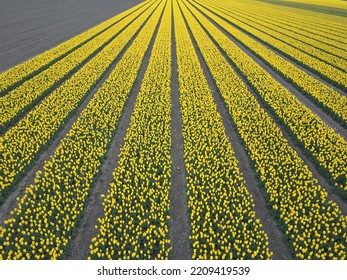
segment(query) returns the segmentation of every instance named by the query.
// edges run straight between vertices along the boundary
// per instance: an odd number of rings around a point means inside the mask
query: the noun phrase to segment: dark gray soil
[[[142,2],[144,0],[42,0],[2,0],[0,6],[0,73],[11,67],[23,62],[61,43],[118,14]]]
[[[172,141],[172,148],[171,152],[172,166],[171,180],[172,184],[170,194],[170,213],[171,217],[170,236],[172,247],[172,253],[169,258],[177,260],[179,259],[184,260],[192,259],[192,251],[190,245],[189,237],[191,232],[190,220],[188,212],[188,204],[186,184],[186,172],[184,162],[184,149],[182,131],[182,117],[180,112],[180,108],[177,64],[176,43],[173,18],[172,14],[172,74],[171,87],[172,109],[172,123],[171,127]]]

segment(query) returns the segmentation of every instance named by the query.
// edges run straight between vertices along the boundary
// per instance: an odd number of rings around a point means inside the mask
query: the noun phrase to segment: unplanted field
[[[125,10],[141,2],[141,0],[105,0],[101,1],[85,0],[33,0],[29,1],[23,0],[1,0],[0,19],[0,72],[4,71],[37,55],[76,35]]]

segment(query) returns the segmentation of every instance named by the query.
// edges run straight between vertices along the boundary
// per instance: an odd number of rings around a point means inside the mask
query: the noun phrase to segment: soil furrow
[[[258,182],[255,176],[255,171],[250,162],[245,149],[241,144],[240,137],[237,133],[236,125],[232,120],[224,104],[223,99],[200,51],[196,41],[185,18],[185,20],[197,54],[204,72],[205,76],[212,91],[214,100],[218,111],[222,118],[226,133],[232,146],[235,156],[238,161],[238,166],[242,173],[243,177],[245,180],[245,185],[253,199],[255,206],[256,217],[260,219],[264,231],[268,234],[269,240],[269,247],[273,254],[273,259],[293,259],[287,238],[283,232],[279,228],[279,224],[276,218],[272,215],[271,211],[267,206],[266,200],[261,190],[258,186]]]
[[[172,42],[171,46],[172,50],[172,72],[171,87],[172,109],[171,117],[172,121],[171,129],[172,139],[172,146],[171,155],[172,163],[170,201],[171,199],[170,212],[171,216],[170,237],[172,245],[172,253],[169,258],[176,260],[179,259],[187,260],[192,258],[192,254],[189,237],[191,231],[189,214],[188,213],[188,201],[186,187],[187,186],[185,165],[184,164],[184,148],[182,132],[182,117],[180,111],[180,107],[177,64],[176,44],[174,26],[174,14],[172,8]]]
[[[106,154],[100,169],[99,174],[89,197],[81,220],[78,226],[78,229],[72,241],[70,249],[65,259],[79,259],[77,260],[87,259],[89,252],[89,246],[93,237],[97,235],[98,231],[95,227],[98,223],[98,218],[103,217],[103,207],[102,205],[103,199],[101,195],[106,195],[111,183],[114,179],[113,172],[118,166],[118,158],[121,148],[124,144],[125,138],[135,104],[137,96],[140,90],[142,81],[147,68],[153,46],[162,16],[162,13],[161,15],[146,53],[141,65],[137,78],[134,84],[120,118],[112,140],[109,145],[109,149]]]
[[[142,0],[136,0],[130,1],[120,0],[116,1],[112,0],[97,1],[91,0],[64,0],[60,1],[50,0],[32,0],[30,1],[22,0],[1,1],[0,18],[0,72],[31,58],[84,31],[142,2]],[[9,33],[14,40],[8,41]],[[30,38],[26,35],[32,30]],[[90,15],[86,18],[85,14]],[[35,41],[35,45],[31,44]]]

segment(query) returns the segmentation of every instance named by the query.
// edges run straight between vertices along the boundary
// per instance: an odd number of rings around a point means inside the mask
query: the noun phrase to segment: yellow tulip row
[[[44,97],[46,92],[50,90],[53,90],[56,84],[74,70],[80,68],[86,60],[102,49],[106,45],[110,43],[122,30],[124,28],[144,12],[141,8],[140,10],[130,15],[116,24],[100,35],[93,39],[42,72],[27,81],[4,96],[0,98],[0,114],[2,117],[0,121],[0,131],[6,126],[12,123],[20,113],[29,109],[42,98]]]
[[[241,42],[254,53],[268,63],[274,69],[284,77],[292,82],[303,92],[307,94],[316,102],[321,106],[326,108],[332,116],[339,120],[344,126],[347,126],[347,97],[340,94],[330,87],[316,79],[285,59],[277,55],[272,51],[264,46],[260,43],[244,34],[221,19],[215,16],[211,13],[207,14],[220,26],[235,38]]]
[[[269,18],[282,23],[288,26],[292,26],[299,30],[318,35],[322,39],[326,39],[334,42],[338,42],[340,47],[344,47],[343,43],[347,43],[347,37],[345,32],[346,30],[344,21],[337,22],[335,17],[329,17],[323,18],[321,13],[319,16],[319,20],[317,20],[317,13],[314,13],[305,11],[301,14],[283,7],[277,6],[278,7],[269,6],[264,3],[258,2],[255,9],[255,3],[252,1],[244,1],[240,2],[237,2],[237,8],[241,8],[251,13],[249,14],[255,13],[265,17],[271,15]],[[234,8],[236,3],[234,2],[223,1],[223,7],[230,8],[228,9]],[[217,3],[209,1],[208,4],[215,4]],[[222,4],[218,2],[218,6],[222,6]]]
[[[150,3],[150,1],[144,4],[138,5],[118,15],[107,20],[83,33],[80,34],[37,56],[0,74],[0,95],[6,94],[9,90],[14,88],[18,83],[34,75],[43,69],[52,64],[97,36],[101,34],[118,22],[130,15],[136,12],[137,13],[145,7],[148,7],[147,3]]]
[[[279,35],[274,37],[267,34],[251,26],[229,16],[225,14],[220,13],[214,8],[208,7],[212,10],[218,14],[223,18],[236,25],[243,29],[245,31],[251,34],[263,42],[284,54],[300,64],[307,67],[311,70],[335,84],[343,89],[347,89],[347,77],[346,72],[342,71],[323,61],[309,55],[301,50],[307,50],[308,53],[307,47],[303,46],[299,49],[291,46],[276,38],[280,38],[283,36]],[[199,8],[201,7],[199,3]]]
[[[117,37],[70,78],[55,90],[34,109],[27,114],[19,123],[8,131],[4,136],[0,138],[0,164],[2,167],[2,172],[0,175],[0,199],[8,190],[7,189],[12,186],[17,178],[22,175],[42,149],[46,146],[59,129],[63,126],[66,120],[73,112],[86,95],[92,90],[122,50],[153,11],[156,7],[152,7],[141,15]]]
[[[171,100],[170,96],[171,70],[171,2],[162,0],[163,5],[167,2],[154,44],[149,63],[142,82],[140,91],[136,101],[130,124],[119,157],[118,166],[113,174],[114,180],[108,193],[103,202],[104,216],[100,220],[98,235],[91,240],[89,259],[168,259],[171,250],[171,246],[168,234],[170,218],[169,212],[170,206],[169,192],[171,185],[171,161],[170,157],[171,145]]]
[[[184,159],[187,175],[188,204],[191,222],[191,234],[190,238],[193,254],[192,259],[271,259],[272,253],[268,247],[268,236],[263,230],[260,221],[256,217],[253,200],[247,190],[230,143],[226,135],[222,120],[217,110],[213,97],[206,80],[176,1],[174,1],[174,13],[175,35],[177,47],[178,76],[182,119],[182,126],[184,145]]]
[[[28,187],[23,197],[18,199],[19,203],[18,207],[12,211],[12,216],[5,223],[5,227],[0,229],[0,259],[52,259],[63,258],[85,204],[91,188],[99,171],[102,159],[105,155],[128,96],[137,76],[138,72],[159,18],[163,4],[161,8],[156,10],[105,82],[81,114],[67,136],[63,140],[49,161],[45,162],[44,169],[36,174],[35,184]]]
[[[296,258],[301,259],[346,259],[347,237],[347,222],[336,204],[332,201],[327,199],[327,192],[316,182],[308,168],[284,138],[280,130],[275,124],[271,118],[261,107],[242,80],[236,73],[186,7],[182,5],[183,10],[201,52],[221,94],[232,119],[251,159],[259,177],[259,182],[265,189],[269,203],[279,219],[288,238]],[[218,42],[222,42],[224,35],[216,29],[186,1],[181,1],[187,5],[202,24]],[[245,67],[249,67],[242,55],[233,49],[238,59],[245,63]],[[276,94],[273,90],[270,94]]]
[[[317,164],[333,182],[337,188],[343,192],[347,192],[347,165],[345,164],[347,160],[347,142],[331,128],[324,124],[322,120],[301,103],[282,86],[272,78],[269,74],[238,48],[225,36],[220,31],[204,18],[204,23],[208,24],[210,33],[221,47],[234,62],[239,69],[247,78],[247,79],[259,93],[268,105],[292,132],[292,133],[304,147],[313,157]],[[327,97],[331,91],[327,91],[324,95],[322,94],[321,102],[338,115],[345,118],[346,105],[342,102],[346,102],[346,98],[340,96],[336,93],[330,97]],[[316,81],[314,91],[307,89],[312,87],[308,83],[305,87],[314,97],[318,97],[320,93],[319,89],[319,85]],[[227,24],[203,8],[201,8],[207,15],[213,19],[224,28]],[[247,45],[252,45],[252,49],[256,50],[256,45],[243,37],[242,40]],[[238,36],[238,33],[233,29],[228,28],[229,31]],[[268,57],[269,52],[261,52],[264,58]],[[313,81],[315,81],[311,78],[299,83]],[[295,80],[297,83],[300,78],[296,76]],[[321,86],[322,91],[328,88]]]
[[[232,17],[263,31],[263,32],[285,41],[285,43],[289,44],[301,50],[305,50],[301,47],[304,46],[306,51],[310,54],[331,64],[332,64],[345,71],[347,70],[347,51],[344,44],[339,44],[335,41],[328,41],[329,43],[324,42],[321,37],[311,33],[312,32],[299,32],[295,28],[289,27],[285,19],[275,22],[272,17],[273,13],[269,14],[258,14],[258,12],[252,12],[247,9],[236,9],[239,7],[224,8],[217,4],[213,6],[221,13],[229,15]]]

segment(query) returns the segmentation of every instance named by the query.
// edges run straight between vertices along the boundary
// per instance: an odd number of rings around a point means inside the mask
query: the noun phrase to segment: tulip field
[[[347,259],[347,2],[335,0],[320,1],[214,0],[146,0],[59,44],[0,73],[0,259],[113,259],[117,260],[170,259],[218,260],[227,259]]]

